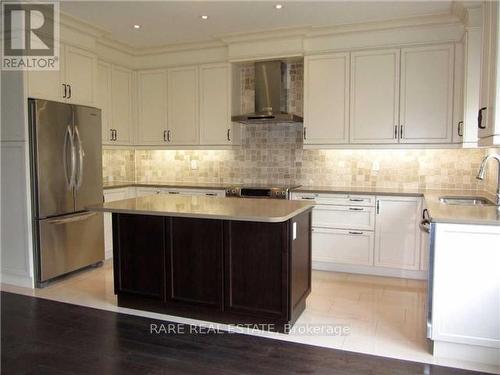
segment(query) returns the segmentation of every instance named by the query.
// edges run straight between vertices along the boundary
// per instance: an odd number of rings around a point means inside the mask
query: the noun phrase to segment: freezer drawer
[[[86,212],[76,214],[42,220],[38,220],[39,230],[40,281],[43,282],[47,280],[98,262],[104,260],[104,242],[103,219],[102,213]]]

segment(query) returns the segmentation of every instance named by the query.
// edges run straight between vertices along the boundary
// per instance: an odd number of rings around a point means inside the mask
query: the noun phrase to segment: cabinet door
[[[225,292],[224,307],[226,311],[259,317],[266,317],[286,320],[288,308],[287,298],[288,292],[285,287],[288,283],[288,238],[287,223],[266,223],[256,222],[226,221],[224,230],[225,238]]]
[[[351,143],[398,143],[399,107],[399,85],[400,49],[384,49],[351,53],[351,70],[350,139]]]
[[[111,65],[103,62],[99,62],[97,69],[96,101],[97,107],[101,109],[102,135],[102,140],[103,144],[112,144],[112,136],[111,132],[112,116],[111,110],[112,106],[111,85]]]
[[[156,216],[128,214],[113,214],[113,228],[115,280],[115,292],[126,293],[144,296],[163,301],[165,296],[165,245],[168,235],[164,217]]]
[[[465,45],[464,60],[465,67],[463,107],[464,109],[463,117],[464,122],[463,127],[463,143],[467,145],[476,146],[478,139],[478,131],[477,120],[478,116],[480,92],[481,48],[481,29],[479,28],[470,28],[466,31],[465,40]]]
[[[117,140],[112,143],[114,144],[132,144],[132,71],[121,67],[113,66],[112,71],[112,128],[116,130],[116,136]]]
[[[313,210],[312,220],[315,227],[322,227],[350,229],[374,230],[375,209],[371,207],[339,206],[329,205],[316,205]]]
[[[200,143],[204,145],[222,145],[231,144],[231,140],[234,135],[231,132],[230,106],[231,102],[230,95],[230,70],[228,64],[211,64],[200,66]]]
[[[454,46],[450,44],[410,48],[403,48],[401,54],[401,86],[400,119],[401,124],[400,135],[400,143],[447,143],[452,141],[453,90],[454,58]]]
[[[483,108],[482,113],[482,120],[480,125],[478,119],[478,133],[481,140],[481,144],[488,145],[492,144],[492,140],[485,140],[488,138],[500,133],[500,129],[495,131],[495,127],[500,127],[496,125],[496,109],[498,78],[497,66],[498,56],[498,20],[500,7],[497,1],[484,1],[483,6],[482,55],[481,64],[480,108]]]
[[[43,99],[57,101],[64,101],[64,89],[63,85],[64,81],[64,71],[65,59],[64,54],[65,48],[63,44],[60,44],[60,50],[59,63],[60,69],[52,71],[27,71],[28,95],[30,98]]]
[[[316,262],[322,262],[373,266],[373,257],[374,235],[372,231],[361,231],[323,228],[318,228],[314,227],[312,231],[312,260]]]
[[[418,270],[420,266],[420,232],[419,223],[421,208],[421,202],[419,198],[405,197],[377,197],[378,212],[376,216],[375,235],[375,257],[374,264],[377,266],[413,270]]]
[[[167,302],[176,303],[202,305],[206,307],[222,310],[223,290],[223,261],[222,220],[215,220],[184,218],[171,218],[171,235],[169,253],[167,260],[167,267],[169,276],[167,282]]]
[[[465,52],[465,48],[464,43],[456,43],[454,51],[454,88],[453,101],[454,99],[453,108],[452,133],[452,143],[462,143],[464,134],[464,92]]]
[[[167,128],[167,116],[166,112],[167,102],[167,79],[165,70],[157,70],[153,71],[142,71],[138,73],[138,130],[137,132],[139,145],[163,145],[167,143],[167,138],[166,134]]]
[[[95,105],[95,91],[96,81],[97,59],[95,55],[86,51],[70,46],[66,46],[65,51],[65,83],[69,85],[68,100],[71,103],[91,106]]]
[[[198,71],[197,67],[184,67],[180,68],[169,69],[167,82],[168,86],[167,97],[168,95],[168,105],[167,109],[168,125],[172,145],[194,145],[199,144],[198,97]]]
[[[349,53],[344,53],[308,57],[305,58],[304,113],[304,144],[340,144],[348,142],[349,110]]]

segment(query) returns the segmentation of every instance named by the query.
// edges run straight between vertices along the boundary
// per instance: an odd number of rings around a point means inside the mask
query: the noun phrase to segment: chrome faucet
[[[496,205],[500,207],[500,154],[492,154],[487,156],[486,156],[481,163],[479,171],[476,177],[479,180],[484,180],[484,179],[486,172],[486,168],[487,162],[491,159],[495,159],[498,163],[498,177],[496,195]]]

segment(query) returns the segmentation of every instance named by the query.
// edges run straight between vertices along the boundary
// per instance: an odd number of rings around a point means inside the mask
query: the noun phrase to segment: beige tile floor
[[[425,336],[426,282],[422,281],[331,272],[313,271],[312,284],[312,292],[307,301],[307,307],[294,326],[299,330],[288,335],[252,330],[243,333],[308,344],[407,360],[499,373],[498,368],[460,361],[439,359],[434,358],[429,352]],[[43,289],[28,289],[1,284],[2,290],[107,310],[120,312],[188,324],[205,325],[210,323],[201,321],[117,307],[113,289],[112,262],[108,261],[101,268],[86,270],[54,283]],[[327,333],[313,334],[309,331],[304,332],[307,327],[349,327],[348,335],[332,335]],[[229,329],[224,325],[218,325],[222,329]]]

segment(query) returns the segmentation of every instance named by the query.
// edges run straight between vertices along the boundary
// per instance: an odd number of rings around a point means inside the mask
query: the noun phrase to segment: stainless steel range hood
[[[286,92],[283,87],[285,68],[285,64],[280,61],[269,61],[265,62],[255,62],[255,112],[247,114],[232,116],[232,121],[246,124],[259,123],[289,123],[302,122],[303,118],[297,115],[288,112]]]

